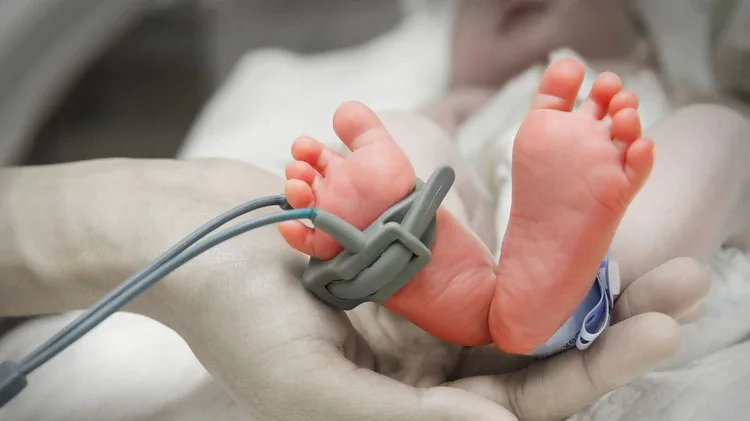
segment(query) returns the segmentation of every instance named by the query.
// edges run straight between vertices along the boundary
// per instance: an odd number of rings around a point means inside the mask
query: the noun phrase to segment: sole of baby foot
[[[591,288],[599,266],[609,247],[619,223],[631,201],[646,181],[653,164],[653,142],[641,137],[637,95],[623,90],[620,78],[611,73],[603,73],[595,80],[588,98],[577,109],[573,109],[584,78],[584,67],[574,59],[563,59],[550,65],[544,74],[533,107],[518,132],[514,145],[512,171],[512,199],[509,223],[501,249],[501,257],[497,272],[497,285],[489,317],[490,331],[497,346],[508,353],[527,354],[548,339],[563,325]]]
[[[415,185],[415,173],[406,155],[394,141],[375,113],[362,103],[350,102],[342,105],[336,112],[333,119],[334,130],[341,141],[351,152],[345,157],[310,137],[301,137],[294,142],[292,148],[293,162],[287,166],[285,193],[288,202],[294,208],[314,207],[326,211],[343,219],[359,229],[364,229],[377,219],[380,215],[411,192]],[[298,220],[279,224],[279,231],[289,245],[300,252],[321,260],[327,260],[336,256],[343,248],[333,238],[323,231],[309,227]]]

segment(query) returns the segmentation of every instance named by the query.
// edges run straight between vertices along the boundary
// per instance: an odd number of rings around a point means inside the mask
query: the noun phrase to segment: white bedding
[[[377,110],[392,108],[411,108],[438,94],[445,85],[447,74],[447,39],[450,8],[419,15],[394,32],[363,47],[319,56],[305,57],[277,51],[262,51],[248,54],[201,119],[182,151],[182,157],[221,156],[244,160],[281,176],[289,157],[289,147],[296,136],[303,134],[317,136],[332,146],[339,147],[329,124],[333,111],[344,100],[359,99]],[[724,250],[716,256],[711,266],[713,288],[707,300],[707,314],[701,321],[685,328],[686,342],[683,352],[662,369],[608,395],[594,406],[575,417],[581,420],[659,420],[748,419],[750,406],[742,391],[750,390],[750,356],[747,343],[727,348],[744,340],[750,331],[750,258],[736,250]],[[480,170],[487,188],[508,200],[509,149],[513,134],[540,73],[541,69],[531,69],[510,84],[482,111],[464,125],[457,139],[464,155]],[[645,71],[624,75],[624,85],[641,95],[643,124],[647,126],[671,110],[656,76]],[[498,208],[498,221],[507,220],[507,206]],[[502,222],[497,237],[502,237],[504,230]],[[352,78],[341,82],[344,74]]]
[[[339,147],[332,129],[331,119],[336,108],[345,101],[356,100],[364,102],[376,109],[411,109],[436,96],[445,89],[449,70],[444,66],[449,54],[448,42],[450,22],[454,1],[436,0],[426,12],[413,14],[394,30],[361,46],[314,55],[301,55],[278,49],[258,50],[242,58],[228,79],[199,118],[180,151],[181,157],[226,157],[245,160],[282,177],[292,141],[301,134],[313,136],[333,147]]]
[[[747,420],[750,413],[750,400],[746,399],[750,385],[750,342],[744,342],[718,352],[676,371],[650,373],[638,380],[604,397],[597,403],[571,419],[578,421],[612,420],[625,421],[701,421],[717,420],[732,421]]]

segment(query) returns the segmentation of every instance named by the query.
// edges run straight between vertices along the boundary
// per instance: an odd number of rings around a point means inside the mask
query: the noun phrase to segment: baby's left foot
[[[341,106],[334,116],[334,129],[342,142],[352,151],[351,155],[344,157],[311,137],[300,137],[292,145],[292,156],[296,160],[287,166],[285,194],[290,205],[294,208],[314,207],[322,209],[345,220],[359,229],[364,229],[376,220],[384,212],[412,191],[415,185],[415,173],[407,157],[392,139],[378,118],[370,109],[359,103],[348,103]],[[286,242],[298,251],[321,260],[328,260],[336,256],[343,248],[324,231],[308,227],[298,220],[280,224],[279,229]]]

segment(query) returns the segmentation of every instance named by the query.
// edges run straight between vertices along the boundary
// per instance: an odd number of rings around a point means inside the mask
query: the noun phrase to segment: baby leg
[[[723,245],[750,248],[750,169],[746,161],[750,155],[750,121],[728,108],[712,105],[694,105],[684,108],[647,130],[647,136],[655,141],[655,165],[651,176],[626,212],[615,236],[612,247],[613,258],[619,262],[623,287],[660,264],[675,257],[684,256],[705,262]]]

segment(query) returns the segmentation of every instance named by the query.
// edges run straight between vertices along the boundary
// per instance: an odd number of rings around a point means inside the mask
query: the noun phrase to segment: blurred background
[[[232,127],[235,135],[285,139],[313,126],[299,122],[302,117],[328,124],[333,104],[341,98],[362,100],[385,106],[413,106],[439,90],[441,72],[450,72],[454,82],[483,82],[493,67],[504,74],[496,79],[504,82],[556,48],[570,47],[587,59],[620,58],[622,62],[658,69],[656,74],[704,93],[715,91],[714,70],[724,72],[719,79],[748,90],[749,82],[738,79],[750,74],[730,43],[720,41],[725,32],[744,23],[728,21],[716,5],[739,3],[735,0],[694,0],[678,2],[667,0],[329,0],[0,0],[0,164],[44,164],[102,157],[173,157],[205,113],[209,122],[194,144],[215,143],[210,151],[195,146],[188,155],[217,153],[239,158],[247,153],[222,142],[229,136],[219,135],[223,126]],[[443,35],[423,26],[441,26],[434,17],[392,39],[376,54],[374,49],[328,59],[319,53],[362,45],[377,36],[396,32],[405,19],[438,4],[477,4],[463,9],[453,41],[463,43],[450,54],[438,55],[450,42],[428,44]],[[284,58],[259,59],[242,71],[243,87],[227,86],[227,80],[245,55],[269,46],[323,59],[295,62],[297,73],[267,79],[276,86],[263,91],[257,75],[283,68]],[[314,115],[315,103],[296,105],[292,94],[275,103],[272,96],[284,93],[286,76],[302,97],[327,96],[329,103]],[[661,97],[647,96],[655,91],[638,71],[624,71],[646,102],[666,111]],[[261,111],[294,105],[297,126],[271,123]],[[208,102],[223,89],[238,96],[260,96],[256,102],[233,99],[206,112]],[[538,26],[550,26],[548,22],[562,23],[561,36],[553,35],[554,42],[534,36]],[[557,21],[549,20],[540,4],[566,4]],[[244,111],[257,120],[242,125],[241,118],[227,110]],[[346,63],[370,59],[370,73]],[[347,73],[361,82],[347,82],[336,73]],[[260,124],[267,126],[261,134],[251,131]],[[376,99],[370,93],[391,90]],[[302,81],[309,64],[312,76]],[[431,85],[408,91],[419,83]],[[540,50],[533,53],[523,42]],[[318,75],[325,68],[329,78]],[[474,73],[485,68],[482,78]],[[434,72],[433,82],[424,82]],[[382,62],[391,56],[393,63]]]
[[[0,2],[0,158],[3,163],[42,164],[111,156],[140,157],[173,157],[198,112],[244,52],[260,47],[275,46],[302,53],[311,53],[358,44],[393,27],[399,20],[398,3],[391,0],[9,0]]]

